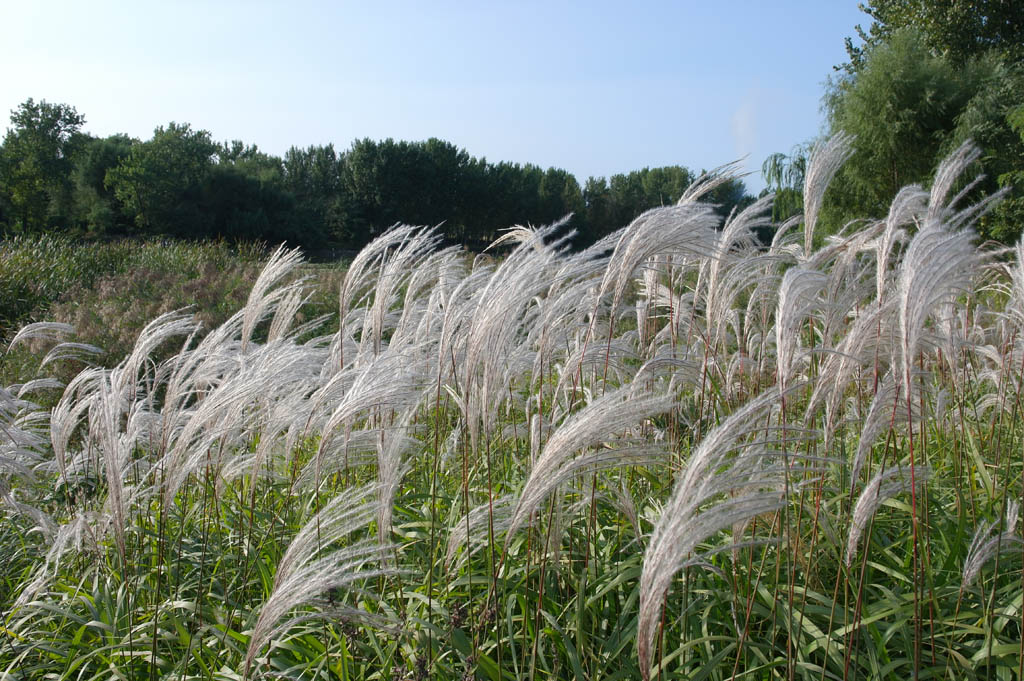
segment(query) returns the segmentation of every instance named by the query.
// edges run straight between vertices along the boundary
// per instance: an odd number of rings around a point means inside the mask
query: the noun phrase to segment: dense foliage
[[[978,224],[980,235],[1012,245],[1019,238],[1024,220],[1024,182],[1024,142],[1017,116],[1024,110],[1024,3],[1001,0],[876,0],[860,7],[873,19],[868,30],[856,27],[862,44],[846,40],[850,61],[836,68],[838,73],[828,84],[824,99],[829,135],[843,131],[856,136],[857,153],[830,190],[823,217],[824,231],[836,233],[858,217],[882,217],[899,190],[907,184],[928,184],[939,161],[969,139],[984,150],[974,171],[984,175],[973,190],[975,197],[1006,191],[1008,199]],[[802,164],[814,142],[797,146],[790,155],[776,154],[765,161],[763,172],[769,190],[777,195],[776,219],[799,212]]]
[[[201,277],[206,270],[229,272],[240,269],[257,269],[263,249],[257,245],[234,249],[223,242],[192,243],[168,240],[141,242],[126,240],[110,243],[81,243],[62,236],[20,236],[0,241],[0,338],[10,338],[20,325],[52,316],[51,305],[58,304],[67,309],[77,305],[96,312],[94,303],[102,302],[104,297],[96,289],[109,284],[106,303],[114,304],[119,297],[137,307],[165,303],[160,313],[198,303],[208,298],[213,305],[217,296],[230,295],[232,287],[221,284],[164,301],[170,290],[158,287],[144,293],[139,288],[140,280],[151,276],[173,276],[178,284]],[[113,352],[124,348],[112,346],[104,339],[103,345]],[[254,275],[243,285],[248,289]],[[203,310],[210,311],[211,305],[203,305]]]
[[[164,313],[143,327],[122,359],[82,369],[83,349],[65,323],[32,323],[13,338],[0,361],[21,363],[0,394],[0,671],[6,679],[447,679],[1020,678],[1024,547],[1021,540],[1024,246],[1010,256],[978,246],[972,223],[992,204],[959,202],[952,188],[979,153],[966,146],[943,163],[930,190],[904,188],[886,218],[816,248],[815,229],[826,184],[849,154],[847,137],[813,148],[805,172],[803,215],[764,251],[753,232],[769,223],[766,200],[725,221],[703,202],[715,180],[689,187],[678,204],[649,211],[590,249],[572,253],[560,226],[510,231],[492,249],[502,257],[470,256],[428,228],[398,227],[371,242],[330,288],[333,325],[303,314],[309,289],[297,252],[271,255],[237,310],[204,330],[189,312]],[[37,374],[19,353],[42,344],[52,347]],[[46,378],[57,362],[80,362],[63,387]]]

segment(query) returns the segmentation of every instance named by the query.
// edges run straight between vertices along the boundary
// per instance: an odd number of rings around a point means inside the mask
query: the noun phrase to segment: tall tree
[[[587,180],[583,189],[583,198],[585,206],[585,214],[584,241],[594,242],[610,233],[615,229],[611,217],[611,196],[607,181],[604,177],[595,177],[591,176]]]
[[[117,167],[130,152],[133,142],[127,135],[115,135],[105,138],[88,138],[76,160],[72,174],[75,217],[81,228],[88,234],[97,236],[129,233],[131,226],[131,217],[125,214],[125,209],[106,182],[106,176],[109,170]]]
[[[284,166],[281,158],[263,152],[255,144],[247,145],[239,140],[234,140],[217,145],[216,157],[219,165],[230,165],[239,170],[247,176],[266,182],[284,182]]]
[[[305,225],[305,230],[321,233],[327,238],[337,243],[347,242],[347,204],[342,183],[342,169],[343,159],[339,157],[332,144],[321,146],[310,146],[304,149],[293,147],[286,152],[283,162],[285,188],[295,197],[298,220]]]
[[[71,211],[72,199],[71,173],[74,157],[85,141],[80,129],[86,119],[73,108],[65,104],[51,104],[43,100],[37,103],[30,98],[11,113],[11,123],[0,151],[0,189],[6,196],[16,227],[24,231],[41,231],[50,227],[65,227]]]
[[[138,226],[145,231],[192,238],[206,234],[205,217],[199,206],[204,183],[210,174],[217,148],[206,130],[194,131],[189,124],[179,124],[172,122],[166,127],[157,127],[151,140],[133,145],[129,153],[117,166],[108,172],[107,181],[114,191],[117,198],[129,207]]]
[[[851,59],[845,74],[832,82],[825,99],[831,129],[856,133],[858,152],[844,168],[829,194],[835,199],[826,207],[825,222],[832,226],[855,214],[880,215],[900,187],[911,182],[929,183],[932,171],[944,156],[968,139],[983,148],[979,171],[988,175],[977,190],[985,194],[1010,185],[1009,178],[1024,168],[1024,146],[1012,127],[1010,114],[1024,103],[1024,3],[995,0],[876,0],[861,8],[874,20],[868,32],[857,29],[865,44],[856,48],[849,39],[847,46]],[[983,236],[1012,242],[1021,233],[1021,221],[1012,208],[1024,191],[1014,189],[1007,204],[981,219],[978,226]]]
[[[935,54],[949,57],[955,64],[963,63],[973,57],[994,51],[1006,60],[1019,61],[1024,55],[1024,4],[1016,0],[871,0],[859,8],[872,18],[868,31],[857,25],[856,30],[864,45],[855,46],[852,38],[846,38],[847,51],[851,61],[842,67],[849,71],[859,71],[866,62],[868,52],[875,46],[890,41],[899,30],[911,28],[921,32],[924,44]]]
[[[977,92],[982,79],[974,62],[959,69],[946,58],[932,53],[918,30],[904,29],[894,33],[889,41],[871,48],[862,67],[857,73],[834,80],[824,98],[830,127],[856,135],[856,153],[844,167],[839,179],[844,191],[837,197],[839,213],[882,215],[900,187],[913,182],[927,182],[957,124],[957,118]]]
[[[766,184],[765,193],[774,193],[772,212],[773,221],[779,223],[801,212],[803,205],[803,188],[809,151],[806,145],[797,145],[788,156],[780,152],[769,155],[762,166],[762,176]]]
[[[646,168],[612,176],[609,183],[610,215],[612,229],[626,225],[643,212],[653,207],[675,204],[695,178],[694,174],[685,167],[675,165],[655,168]]]
[[[705,200],[715,205],[717,213],[725,219],[736,210],[741,210],[752,203],[755,199],[747,194],[745,185],[740,178],[733,177],[717,185],[707,196]]]
[[[555,168],[550,168],[545,171],[540,183],[539,190],[540,215],[537,222],[546,223],[551,223],[571,213],[573,217],[570,224],[574,229],[582,222],[584,205],[582,192],[576,178],[566,170]]]

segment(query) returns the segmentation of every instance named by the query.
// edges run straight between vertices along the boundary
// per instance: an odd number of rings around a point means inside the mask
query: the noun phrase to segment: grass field
[[[559,226],[512,230],[485,256],[442,248],[435,230],[392,228],[340,270],[305,267],[296,252],[233,254],[225,247],[132,245],[81,257],[60,241],[4,243],[0,280],[26,282],[15,307],[9,300],[0,410],[0,671],[5,679],[817,679],[1021,679],[1024,662],[1020,513],[1024,468],[1021,392],[1024,374],[1024,246],[1008,251],[979,245],[971,227],[998,196],[969,206],[955,193],[977,152],[965,146],[940,167],[933,188],[904,188],[884,220],[856,222],[845,235],[823,239],[813,233],[826,185],[849,151],[842,136],[814,150],[800,218],[780,227],[769,249],[753,236],[767,225],[768,199],[723,222],[701,199],[716,178],[701,180],[674,206],[654,209],[584,252],[571,252]]]

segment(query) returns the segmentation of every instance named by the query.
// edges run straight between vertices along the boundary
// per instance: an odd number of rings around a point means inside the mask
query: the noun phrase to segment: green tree
[[[336,152],[332,143],[324,146],[313,146],[303,149],[292,147],[286,153],[283,160],[284,182],[285,188],[294,196],[298,220],[304,225],[303,230],[323,234],[324,238],[339,244],[348,245],[351,237],[347,234],[348,224],[348,214],[341,174],[343,161]]]
[[[715,205],[717,213],[725,219],[736,210],[741,210],[752,203],[755,199],[747,194],[745,185],[741,179],[734,177],[716,186],[703,200]]]
[[[539,223],[552,223],[571,213],[573,218],[569,225],[574,228],[582,222],[583,217],[584,203],[581,189],[575,177],[564,169],[550,168],[544,172],[539,188],[539,201],[541,214],[537,217]]]
[[[978,195],[990,195],[1002,187],[1011,187],[1008,198],[991,213],[982,217],[979,223],[979,230],[983,236],[1010,243],[1018,238],[1024,225],[1024,215],[1017,208],[1024,197],[1024,184],[1011,178],[1024,176],[1024,142],[1014,124],[1014,115],[1024,104],[1024,64],[1008,64],[990,54],[975,61],[977,92],[957,116],[956,127],[944,146],[944,153],[951,151],[968,139],[982,149],[981,165],[985,175],[977,189]]]
[[[780,152],[769,155],[762,166],[762,176],[766,184],[765,193],[775,193],[772,209],[772,221],[779,223],[801,212],[803,208],[803,188],[809,151],[807,145],[797,145],[788,156]]]
[[[686,190],[696,178],[687,168],[677,165],[662,167],[646,168],[638,172],[643,193],[643,202],[646,208],[662,205],[671,205],[677,202]]]
[[[71,174],[74,157],[83,144],[84,138],[80,128],[86,120],[73,107],[63,104],[50,104],[44,100],[37,103],[30,98],[11,113],[11,123],[0,149],[0,190],[5,196],[14,226],[23,231],[41,231],[51,227],[65,227],[72,207],[72,189]]]
[[[856,30],[864,46],[855,46],[852,38],[846,38],[846,47],[851,61],[842,67],[852,72],[862,69],[871,49],[892,39],[895,34],[904,29],[911,28],[920,32],[927,48],[935,54],[949,57],[954,63],[961,64],[976,56],[994,51],[1007,61],[1019,61],[1024,55],[1024,4],[1016,0],[872,0],[859,6],[873,20],[867,31],[857,25]]]
[[[587,180],[583,189],[583,197],[585,208],[585,226],[584,239],[589,242],[594,242],[615,230],[611,217],[611,196],[607,181],[604,177],[595,177],[591,176]]]
[[[610,205],[609,216],[613,225],[612,229],[624,226],[645,211],[658,206],[672,205],[677,202],[687,188],[697,177],[684,167],[675,165],[656,168],[645,168],[624,174],[618,174],[611,176],[609,184],[609,193]]]
[[[285,188],[282,179],[267,168],[260,172],[257,167],[243,163],[222,162],[213,166],[203,181],[197,207],[202,216],[203,235],[234,240],[260,240],[273,244],[285,242],[293,246],[301,245],[310,248],[320,248],[325,237],[321,225],[302,220],[302,213],[296,210],[295,196]]]
[[[988,18],[980,24],[961,13],[961,5],[944,9],[951,18],[949,26],[939,28],[935,12],[944,5],[938,2],[876,2],[869,12],[883,22],[872,27],[872,39],[857,56],[856,67],[831,83],[825,99],[831,129],[855,133],[857,151],[833,183],[823,217],[826,229],[833,229],[852,217],[883,215],[896,192],[908,183],[928,184],[940,160],[966,140],[971,140],[984,151],[977,172],[987,176],[975,191],[986,195],[1011,184],[1007,178],[1024,168],[1024,146],[1011,124],[1011,113],[1024,103],[1024,62],[1014,60],[1004,20],[1020,10],[995,3],[977,3]],[[1014,209],[1022,190],[1014,189],[1007,203],[978,222],[982,236],[1012,242],[1021,232],[1021,219]]]
[[[836,182],[844,191],[835,195],[839,219],[852,215],[882,215],[900,187],[910,183],[928,181],[957,125],[957,118],[978,91],[981,81],[978,65],[972,63],[959,69],[948,59],[931,53],[919,31],[907,29],[895,32],[889,41],[871,48],[860,71],[832,82],[824,98],[830,127],[856,135],[856,153],[844,167]]]
[[[615,229],[624,226],[645,210],[651,207],[643,185],[642,175],[647,169],[643,171],[633,171],[629,173],[612,175],[609,179],[610,219]],[[664,204],[665,198],[659,196],[657,205]]]
[[[259,150],[256,145],[247,145],[238,139],[233,141],[219,144],[216,153],[218,165],[222,166],[229,165],[237,169],[247,176],[266,182],[284,182],[284,165],[282,159]]]
[[[130,231],[132,221],[106,181],[108,171],[118,166],[129,154],[133,143],[127,135],[114,135],[106,138],[88,138],[76,159],[72,173],[74,208],[76,219],[87,234],[98,235],[124,234]]]
[[[189,124],[179,124],[172,122],[166,127],[157,127],[151,140],[133,145],[127,156],[107,174],[107,183],[115,191],[115,196],[129,208],[138,226],[145,231],[190,238],[204,235],[207,231],[200,205],[204,183],[210,174],[218,148],[206,130],[194,131]]]
[[[1009,243],[1019,240],[1024,224],[1024,104],[1020,104],[1006,115],[1006,121],[1016,138],[1015,143],[1003,148],[1004,158],[1008,161],[1006,170],[997,177],[1000,186],[1013,188],[1009,197],[998,206],[991,217],[986,216],[984,224],[989,226],[989,236]]]

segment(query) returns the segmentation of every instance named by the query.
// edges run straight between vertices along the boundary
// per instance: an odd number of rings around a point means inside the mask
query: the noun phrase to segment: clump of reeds
[[[1024,385],[1024,244],[1007,253],[980,247],[971,227],[999,196],[964,206],[972,184],[960,178],[979,152],[965,145],[941,165],[930,188],[904,187],[886,213],[824,238],[819,232],[825,189],[855,144],[839,135],[814,149],[804,188],[804,214],[778,226],[771,245],[760,246],[753,232],[768,227],[769,197],[724,220],[703,200],[733,169],[702,176],[675,205],[653,209],[586,250],[572,253],[566,223],[508,231],[480,258],[441,246],[437,229],[397,225],[355,256],[336,289],[337,322],[304,316],[312,282],[298,252],[275,250],[239,309],[208,329],[189,308],[154,317],[121,357],[106,358],[63,324],[33,324],[12,338],[15,349],[53,346],[39,374],[0,389],[0,668],[13,678],[95,677],[116,669],[127,678],[250,676],[365,678],[736,678],[785,671],[787,678],[1011,677],[1024,671],[1020,613],[1021,390]],[[56,366],[74,369],[65,387],[42,374]]]

